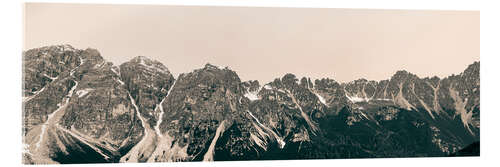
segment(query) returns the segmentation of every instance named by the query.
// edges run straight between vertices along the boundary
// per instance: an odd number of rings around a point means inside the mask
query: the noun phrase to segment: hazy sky
[[[459,73],[474,61],[479,61],[479,11],[419,11],[395,10],[337,9],[237,7],[122,5],[55,4],[32,4],[25,5],[25,49],[57,44],[69,44],[77,48],[84,49],[88,47],[98,49],[103,57],[117,65],[140,55],[160,61],[176,76],[202,67],[208,62],[216,65],[227,66],[238,73],[242,80],[258,80],[262,82],[268,82],[287,73],[293,73],[299,77],[307,76],[313,79],[327,77],[343,82],[363,78],[374,80],[388,79],[398,70],[404,69],[421,77],[437,75],[441,77]]]

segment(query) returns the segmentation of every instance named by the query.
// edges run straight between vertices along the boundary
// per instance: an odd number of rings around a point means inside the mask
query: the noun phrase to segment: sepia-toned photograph
[[[204,161],[295,160],[438,157],[480,157],[480,46],[479,11],[467,10],[424,10],[266,7],[111,4],[43,3],[24,3],[24,45],[22,53],[22,127],[22,164],[146,163]]]

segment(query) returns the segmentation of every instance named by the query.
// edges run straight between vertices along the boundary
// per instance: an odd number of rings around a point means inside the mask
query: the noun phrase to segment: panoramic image
[[[22,164],[58,164],[217,161],[330,159],[441,157],[480,156],[480,88],[479,11],[410,10],[258,7],[193,6],[43,3],[25,3],[24,8],[24,48],[22,54],[23,81],[22,86]]]

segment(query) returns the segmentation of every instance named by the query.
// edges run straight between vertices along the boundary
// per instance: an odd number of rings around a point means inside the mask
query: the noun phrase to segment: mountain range
[[[374,81],[360,79],[342,84],[330,78],[312,80],[306,77],[298,78],[292,74],[287,74],[263,85],[257,81],[241,81],[236,72],[227,67],[220,67],[208,64],[201,68],[174,77],[166,66],[157,61],[140,56],[118,66],[106,61],[96,49],[76,49],[69,45],[54,45],[23,51],[23,164],[79,163],[205,161],[262,160],[360,158],[433,157],[470,155],[479,157],[480,115],[480,62],[474,62],[459,74],[443,78],[435,77],[421,78],[407,71],[398,71],[388,80]],[[463,149],[474,150],[472,154],[461,153]]]

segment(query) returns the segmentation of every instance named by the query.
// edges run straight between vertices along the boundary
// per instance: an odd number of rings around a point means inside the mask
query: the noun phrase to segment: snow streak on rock
[[[355,96],[356,95],[350,96],[349,97],[348,92],[345,88],[344,86],[345,97],[346,95],[347,99],[353,103],[368,102],[370,101],[370,98],[365,97],[361,97]]]
[[[151,71],[158,71],[162,73],[169,73],[169,70],[165,67],[158,66],[153,63],[151,59],[150,61],[148,58],[141,56],[138,57],[139,60],[139,64],[147,69]],[[147,64],[146,62],[147,60]]]
[[[433,116],[432,111],[424,101],[418,97],[418,96],[415,92],[415,86],[414,82],[411,86],[411,90],[413,94],[424,108],[429,114],[433,119],[435,119],[434,114]]]
[[[27,102],[34,98],[35,97],[41,92],[44,91],[45,87],[43,87],[43,88],[35,92],[34,93],[33,91],[34,95],[26,97],[27,96],[23,97],[23,102]]]
[[[37,96],[43,91],[44,91],[46,87],[56,80],[58,80],[56,79],[60,76],[52,77],[50,77],[45,74],[43,74],[51,79],[51,82],[40,89],[40,90],[33,92],[33,95],[31,96],[23,96],[23,103],[27,102]]]
[[[78,85],[78,82],[74,80],[75,84],[68,93],[65,100],[64,100],[63,104],[60,103],[58,104],[59,108],[55,110],[55,111],[48,115],[47,121],[43,124],[42,125],[41,130],[40,137],[37,143],[36,144],[36,150],[40,147],[40,143],[43,141],[46,134],[46,132],[47,126],[51,125],[55,123],[52,119],[54,116],[56,114],[64,108],[66,107],[74,91]]]
[[[263,128],[270,132],[274,136],[278,143],[280,147],[280,148],[284,148],[285,144],[286,144],[281,137],[277,135],[274,131],[261,123],[251,112],[247,110],[247,111],[251,117],[253,117],[258,124]]]
[[[297,106],[301,113],[301,115],[305,120],[307,123],[311,128],[313,133],[315,133],[318,129],[315,124],[315,123],[311,121],[308,115],[304,112],[302,108],[299,104],[297,100],[295,99],[294,95],[290,93],[290,91],[286,90],[288,91],[286,91],[288,95]]]
[[[396,99],[393,101],[398,105],[408,110],[411,110],[416,108],[408,102],[403,95],[403,91],[402,93],[403,87],[403,83],[400,83],[399,86],[399,91],[397,95],[392,99]]]
[[[468,100],[467,98],[464,100],[460,97],[459,92],[458,92],[451,86],[450,85],[449,91],[451,96],[455,103],[454,103],[455,105],[456,115],[460,115],[460,117],[464,126],[473,136],[474,134],[470,128],[469,124],[472,119],[472,111],[468,112],[465,108],[466,105]]]
[[[109,156],[103,153],[101,149],[98,148],[94,145],[90,143],[89,144],[88,138],[82,137],[85,136],[77,132],[72,126],[70,131],[66,129],[61,127],[62,126],[57,125],[58,130],[61,130],[67,133],[76,138],[83,143],[90,147],[95,151],[105,158],[107,160],[111,159],[110,158]],[[94,142],[95,144],[95,141]]]
[[[261,89],[260,87],[258,90],[254,91],[249,91],[249,88],[247,88],[247,92],[243,95],[246,97],[250,100],[252,101],[259,100],[260,100],[260,98],[258,94]]]
[[[46,74],[43,74],[43,76],[44,76],[52,80],[52,81],[57,79],[59,77],[55,76],[57,77],[52,77]]]
[[[315,94],[318,98],[321,103],[328,107],[330,106],[327,104],[325,99],[320,95],[316,92],[312,90],[310,91]]]
[[[435,87],[431,84],[429,82],[425,82],[433,89],[433,97],[434,95],[433,106],[434,110],[439,116],[441,109],[441,108],[439,104],[439,99],[438,101],[439,97],[438,94],[440,87],[441,82],[439,81],[436,87]]]
[[[177,80],[174,80],[173,84],[172,85],[168,91],[166,96],[164,98],[159,104],[157,107],[158,109],[159,107],[160,113],[161,114],[159,114],[157,123],[154,128],[156,132],[159,137],[163,137],[159,128],[161,123],[162,123],[163,119],[164,110],[163,107],[163,103],[171,93],[171,92],[173,89],[175,85]]]
[[[140,142],[135,145],[127,154],[120,159],[120,162],[134,162],[145,161],[149,154],[153,152],[154,146],[154,133],[148,125],[146,120],[142,117],[136,104],[129,92],[128,94],[129,98],[136,111],[136,113],[139,118],[144,129],[144,135]]]
[[[79,89],[76,93],[79,98],[80,98],[84,96],[90,92],[91,91],[95,89],[89,88],[85,88],[87,89],[80,90]]]
[[[114,69],[116,68],[111,68],[111,71],[117,75],[120,76],[120,73],[119,72]]]

